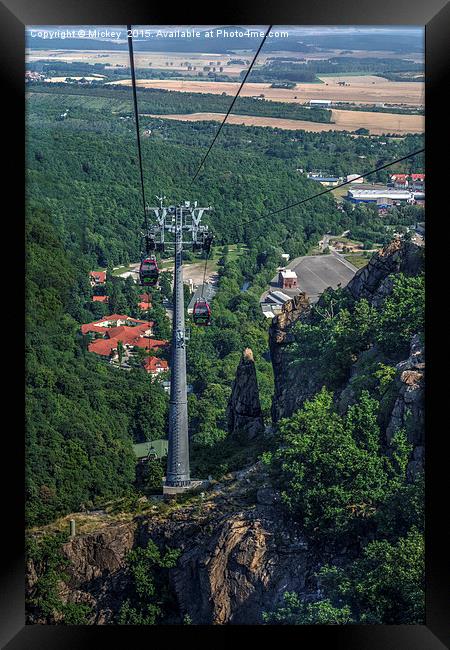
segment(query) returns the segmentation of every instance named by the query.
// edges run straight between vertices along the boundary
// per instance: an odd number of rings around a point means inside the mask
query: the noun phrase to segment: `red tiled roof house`
[[[89,275],[90,277],[91,286],[104,284],[106,281],[106,272],[102,271],[91,271]]]
[[[146,360],[143,366],[147,373],[151,374],[152,376],[156,376],[163,372],[168,371],[168,362],[162,359],[153,356],[149,356]]]

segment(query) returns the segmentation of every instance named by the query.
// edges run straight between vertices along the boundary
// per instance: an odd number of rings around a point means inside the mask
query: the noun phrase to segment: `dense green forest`
[[[309,133],[257,127],[242,127],[225,125],[220,144],[212,153],[194,188],[195,199],[214,206],[210,221],[220,244],[235,241],[252,244],[262,239],[273,245],[283,244],[292,255],[302,252],[302,243],[318,238],[329,228],[336,235],[341,226],[347,228],[372,224],[375,215],[372,209],[347,210],[340,214],[333,208],[333,201],[328,195],[315,201],[313,208],[301,206],[271,218],[271,232],[267,235],[264,219],[254,222],[251,227],[240,225],[281,206],[317,192],[317,185],[297,170],[317,170],[336,175],[360,173],[422,147],[422,136],[410,136],[393,140],[381,137],[355,138],[345,133]],[[132,125],[130,121],[111,114],[111,108],[103,105],[104,99],[95,97],[83,98],[55,94],[43,95],[31,93],[28,100],[28,195],[54,212],[60,226],[65,245],[82,241],[83,252],[89,256],[92,265],[108,266],[135,260],[139,245],[140,218],[136,160]],[[142,127],[151,130],[151,135],[143,138],[143,152],[146,169],[146,194],[151,197],[163,190],[174,201],[183,200],[204,148],[209,144],[218,126],[210,121],[189,124],[147,118]],[[399,165],[397,171],[423,171],[423,156],[417,156]],[[372,181],[387,181],[388,169],[370,176]],[[60,154],[61,144],[68,154],[63,159]],[[60,115],[68,109],[68,116],[61,121]]]
[[[57,516],[124,493],[133,488],[134,468],[131,442],[166,436],[167,396],[157,383],[152,384],[146,374],[138,368],[126,373],[102,363],[86,351],[86,342],[79,334],[80,324],[102,316],[106,307],[91,302],[88,270],[126,263],[139,257],[141,219],[134,133],[126,127],[108,134],[108,115],[100,114],[99,129],[89,130],[96,121],[85,112],[74,122],[48,119],[48,112],[35,104],[31,96],[28,103],[27,192],[27,513],[29,524],[43,524]],[[216,321],[206,334],[194,333],[190,349],[190,378],[196,388],[191,414],[195,443],[204,448],[225,436],[223,413],[230,381],[242,348],[249,344],[263,352],[266,326],[258,309],[258,294],[279,260],[266,237],[238,225],[245,213],[241,201],[253,199],[256,208],[275,207],[283,198],[287,183],[304,195],[310,183],[294,171],[286,174],[282,161],[268,156],[266,166],[261,166],[258,154],[221,149],[226,171],[216,153],[206,178],[200,180],[198,198],[217,207],[210,220],[220,242],[230,240],[230,223],[250,248],[242,266],[254,281],[254,288],[239,297],[239,288],[245,276],[242,269],[223,255]],[[202,153],[202,146],[173,143],[161,140],[143,142],[148,197],[163,189],[175,202],[187,197],[189,178]],[[290,243],[291,252],[304,253],[325,228],[339,220],[329,196],[318,202],[318,220]],[[111,307],[134,314],[137,289],[128,282],[110,277],[106,290],[112,297]],[[266,412],[269,407],[271,388],[271,367],[263,358],[258,364]],[[160,302],[155,293],[154,304],[158,335],[168,335]],[[206,375],[194,351],[201,348],[214,379],[207,391],[204,380]],[[234,175],[224,196],[224,176]],[[212,388],[217,392],[217,404],[210,408]],[[274,234],[272,247],[279,243],[280,233]],[[278,232],[287,232],[280,219]]]
[[[86,343],[77,339],[78,325],[104,315],[105,305],[91,303],[88,270],[128,263],[139,259],[141,216],[133,125],[112,117],[110,111],[72,97],[31,93],[27,105],[28,318],[29,448],[29,487],[30,521],[39,522],[76,507],[82,502],[126,488],[132,474],[131,441],[162,437],[167,407],[165,394],[138,370],[127,374],[104,366],[85,351]],[[239,355],[247,344],[256,351],[263,406],[268,415],[271,391],[271,367],[264,357],[268,328],[259,310],[258,301],[284,250],[294,256],[306,253],[328,229],[335,235],[350,227],[353,237],[383,243],[390,237],[385,223],[372,208],[347,206],[338,212],[330,195],[270,218],[270,230],[264,218],[252,222],[253,218],[317,192],[317,185],[296,170],[300,165],[342,174],[361,170],[361,155],[369,168],[419,147],[421,138],[414,136],[392,141],[375,138],[353,138],[343,133],[291,133],[266,128],[227,126],[192,192],[189,181],[217,126],[210,123],[189,124],[154,121],[155,137],[144,138],[143,149],[147,197],[163,192],[176,202],[189,196],[214,207],[208,219],[218,244],[241,242],[247,247],[246,256],[232,262],[225,253],[220,272],[220,290],[215,302],[215,321],[208,331],[195,331],[189,349],[189,378],[197,389],[191,405],[192,428],[196,431],[197,443],[204,446],[225,437],[224,408]],[[136,289],[129,283],[110,278],[107,290],[112,298],[111,308],[136,315]],[[109,453],[99,452],[99,473],[87,471],[88,438],[83,435],[89,421],[96,423]],[[406,225],[418,220],[415,208],[391,212],[391,223]],[[157,334],[168,336],[163,311],[155,296]],[[122,479],[109,485],[110,468],[124,463]],[[402,171],[421,171],[420,161],[413,159],[402,164]],[[69,120],[56,119],[71,99]],[[245,280],[251,280],[251,289],[245,293],[239,290]],[[152,400],[158,404],[154,417],[150,418]],[[69,454],[66,437],[78,451]],[[129,451],[121,456],[117,442]],[[112,423],[106,430],[101,424],[105,421]],[[46,413],[53,424],[46,427]],[[70,418],[71,409],[81,415]],[[50,435],[52,445],[43,441]],[[204,377],[211,378],[208,389]]]
[[[309,323],[295,326],[290,361],[325,386],[300,411],[280,423],[275,438],[252,447],[230,439],[226,431],[225,408],[243,347],[253,348],[263,412],[268,423],[273,389],[272,367],[267,352],[267,322],[260,313],[259,298],[280,262],[280,254],[305,255],[327,231],[337,235],[348,228],[356,239],[385,243],[395,229],[423,219],[421,208],[401,208],[381,218],[373,207],[344,205],[339,211],[331,194],[271,216],[270,212],[318,192],[318,186],[302,172],[317,169],[340,175],[362,172],[422,147],[422,136],[357,138],[345,133],[288,132],[269,128],[226,126],[193,188],[189,183],[218,126],[208,121],[190,124],[147,119],[142,125],[152,133],[142,139],[147,198],[163,192],[171,203],[189,199],[214,206],[207,219],[220,249],[218,292],[213,302],[213,322],[210,328],[193,328],[188,350],[189,409],[193,475],[218,477],[262,456],[281,494],[284,514],[302,524],[311,544],[329,555],[330,563],[320,569],[324,594],[315,604],[300,603],[296,594],[286,594],[285,607],[265,614],[268,623],[422,623],[423,577],[423,482],[406,482],[407,431],[398,431],[387,450],[382,441],[394,392],[395,364],[406,356],[411,335],[423,331],[423,277],[398,277],[382,310],[377,311],[364,301],[352,302],[344,291],[328,292]],[[112,99],[89,94],[83,97],[57,92],[27,94],[27,369],[27,431],[26,448],[27,524],[33,526],[48,523],[58,516],[136,492],[132,443],[166,436],[168,401],[163,388],[138,368],[125,372],[101,362],[87,351],[79,326],[104,314],[105,306],[92,303],[88,274],[91,269],[118,266],[139,259],[141,216],[134,124],[125,118],[132,108],[124,103],[118,115]],[[176,551],[166,556],[152,546],[129,555],[129,568],[135,579],[135,592],[120,614],[123,622],[157,621],[160,616],[157,576],[176,562]],[[110,270],[106,291],[112,298],[109,308],[136,315],[138,287],[112,275]],[[355,401],[342,409],[335,397],[350,376],[353,359],[373,348],[363,371],[352,380]],[[157,335],[168,336],[169,331],[160,293],[154,290],[152,318],[156,321]],[[396,171],[424,171],[421,156],[402,163]],[[86,613],[78,608],[64,612],[67,621],[82,622]],[[331,560],[348,544],[344,564]],[[171,611],[171,593],[163,593],[164,607]],[[372,180],[386,181],[388,171],[377,173]],[[231,255],[227,244],[238,244],[237,255]],[[142,582],[144,569],[151,578]]]
[[[199,112],[227,112],[232,100],[225,92],[221,95],[210,93],[193,93],[172,91],[161,89],[148,88],[137,90],[140,113],[161,114],[185,114]],[[47,93],[52,96],[60,94],[68,98],[75,96],[86,97],[95,100],[92,104],[94,110],[103,109],[124,115],[131,115],[131,89],[116,85],[109,86],[93,85],[85,88],[78,85],[74,86],[63,82],[50,84],[34,82],[30,84],[30,90],[34,93]],[[244,115],[253,115],[303,120],[324,123],[331,123],[331,110],[305,106],[294,103],[286,103],[267,100],[262,96],[260,98],[240,97],[233,108],[233,113]]]
[[[308,83],[317,81],[317,75],[330,73],[335,74],[358,73],[366,74],[371,73],[382,76],[386,73],[411,72],[423,73],[423,65],[402,59],[384,58],[356,57],[345,56],[319,60],[288,61],[284,59],[269,59],[264,65],[252,70],[250,81],[264,82],[279,81],[289,81],[301,83]],[[240,74],[242,78],[246,71]]]

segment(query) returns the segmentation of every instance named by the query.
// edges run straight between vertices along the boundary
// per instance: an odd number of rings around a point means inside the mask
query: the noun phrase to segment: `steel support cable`
[[[137,102],[136,81],[133,48],[131,30],[131,25],[127,25],[128,43],[132,83],[133,98],[135,118],[136,127],[137,143],[139,164],[142,196],[144,215],[144,220],[146,231],[146,249],[148,254],[148,227],[145,195],[142,156],[141,147],[139,121],[138,106]]]
[[[206,278],[207,266],[208,258],[209,260],[210,251],[208,251],[206,255],[205,262],[203,278],[201,296],[201,300],[203,297],[204,293],[204,289]]]
[[[250,65],[230,106],[211,143],[198,168],[195,174],[190,183],[190,187],[192,186],[204,164],[221,131],[242,89],[249,75],[258,56],[273,25],[270,25],[267,30],[262,41],[259,46],[257,51]]]
[[[128,42],[132,83],[134,109],[135,115],[137,142],[139,164],[142,196],[146,234],[145,243],[146,241],[146,252],[149,253],[148,242],[148,226],[145,193],[142,157],[140,137],[139,118],[137,100],[135,70],[133,49],[131,31],[131,25],[127,25]],[[146,292],[142,295],[147,298],[147,316],[148,330],[150,331],[152,327],[150,317],[150,305],[151,295],[147,286],[146,288]],[[149,338],[148,346],[144,349],[148,352],[147,361],[149,363],[151,349]]]
[[[366,177],[386,168],[424,152],[424,148],[410,153],[402,157],[371,170],[360,175],[349,181],[346,181],[334,187],[329,188],[309,197],[306,198],[264,215],[257,216],[238,225],[241,226],[252,224],[257,220],[265,219],[294,207],[298,206],[318,197],[333,191],[339,188],[352,183],[356,180],[360,178]]]

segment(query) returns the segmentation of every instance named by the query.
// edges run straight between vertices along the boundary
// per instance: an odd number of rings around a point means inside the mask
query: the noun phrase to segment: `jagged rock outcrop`
[[[145,546],[150,538],[159,546],[182,549],[176,568],[170,571],[172,585],[180,607],[180,621],[187,613],[194,624],[262,624],[262,613],[282,603],[284,591],[294,591],[309,599],[317,593],[315,549],[309,549],[298,525],[283,519],[278,503],[279,495],[269,486],[261,464],[228,476],[220,492],[211,496],[201,507],[196,505],[175,509],[167,515],[141,516],[130,522],[108,526],[100,531],[76,537],[64,545],[63,552],[70,562],[65,570],[69,578],[59,591],[64,601],[90,604],[93,609],[91,624],[113,624],[120,607],[130,592],[130,577],[126,568],[125,558],[128,551],[135,546]],[[28,591],[32,589],[38,574],[30,565]],[[259,496],[255,505],[249,495],[253,495],[256,489]]]
[[[346,290],[356,299],[365,298],[375,306],[379,306],[392,290],[392,280],[389,276],[395,273],[402,273],[413,276],[418,274],[424,265],[424,248],[412,242],[399,239],[394,239],[378,253],[372,256],[368,264],[359,270],[346,286]]]
[[[228,430],[230,434],[243,434],[250,440],[255,438],[264,432],[264,424],[259,397],[259,393],[255,365],[252,350],[247,347],[244,351],[236,372],[236,377],[232,386],[232,392],[228,403],[227,414]]]
[[[424,346],[417,334],[412,340],[409,358],[396,365],[400,375],[397,381],[398,393],[386,432],[387,439],[389,443],[396,430],[404,428],[407,432],[408,440],[413,446],[412,456],[408,466],[408,474],[411,479],[423,469],[424,459],[424,403],[425,363]]]
[[[292,340],[291,330],[297,319],[307,323],[310,313],[309,302],[306,294],[301,294],[284,305],[282,313],[274,318],[269,331],[269,343],[274,374],[275,389],[272,405],[272,418],[275,423],[283,417],[289,417],[304,404],[304,402],[320,390],[323,382],[314,373],[288,363],[289,351],[285,348]],[[380,307],[393,288],[392,274],[401,273],[412,276],[417,275],[424,267],[424,248],[410,241],[394,239],[378,253],[374,254],[367,265],[359,270],[345,288],[355,300],[365,298],[376,307]],[[351,390],[343,386],[342,404],[350,398]],[[319,308],[322,302],[322,296],[318,303]]]
[[[298,370],[292,370],[286,361],[285,346],[292,342],[291,326],[300,319],[307,319],[310,309],[310,302],[305,292],[300,294],[284,304],[281,313],[273,318],[269,331],[269,345],[274,375],[274,395],[272,403],[272,418],[275,423],[287,413],[291,413],[298,408],[313,388],[307,377],[300,383],[298,379]]]

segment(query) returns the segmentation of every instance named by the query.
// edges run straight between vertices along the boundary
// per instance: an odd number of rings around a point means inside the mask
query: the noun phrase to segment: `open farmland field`
[[[348,102],[353,102],[361,104],[386,103],[400,104],[412,106],[421,106],[424,102],[424,84],[419,82],[397,82],[369,75],[363,76],[334,77],[323,83],[299,83],[295,89],[271,88],[269,83],[255,83],[247,82],[241,92],[241,96],[251,97],[263,94],[266,99],[273,101],[286,102],[305,103],[312,99],[317,99]],[[239,87],[239,83],[227,82],[169,80],[153,80],[137,80],[137,86],[145,88],[157,88],[185,92],[193,92],[235,95]],[[131,80],[127,79],[116,82],[109,82],[127,86],[131,84]],[[346,80],[349,86],[337,86],[337,80]]]
[[[361,128],[367,128],[371,134],[377,135],[381,135],[385,133],[395,133],[401,135],[408,133],[423,133],[425,129],[425,121],[423,115],[406,115],[390,113],[381,113],[362,111],[333,110],[332,111],[332,120],[335,124],[328,125],[333,127],[337,130],[348,130],[352,131]]]
[[[198,70],[190,74],[195,74],[205,66],[211,63],[216,67],[224,66],[223,73],[232,76],[238,76],[242,70],[246,69],[247,65],[227,65],[228,60],[235,59],[251,60],[248,53],[243,56],[225,54],[197,53],[145,52],[137,51],[135,55],[135,65],[137,69],[157,69],[188,72],[186,65],[181,65],[188,62]],[[31,62],[46,59],[71,63],[76,62],[93,64],[100,63],[113,67],[119,66],[129,68],[129,58],[128,51],[119,52],[115,51],[70,50],[66,51],[58,50],[32,50],[27,53],[27,61]]]
[[[239,125],[270,127],[291,130],[303,130],[312,132],[333,131],[353,131],[359,128],[367,128],[372,135],[381,135],[387,133],[394,133],[402,135],[408,133],[422,133],[424,129],[424,116],[368,112],[362,111],[332,110],[332,124],[319,123],[300,120],[230,114],[227,119],[227,123]],[[226,114],[220,113],[204,113],[169,115],[156,115],[144,114],[148,117],[158,117],[164,119],[179,120],[188,122],[207,120],[222,121]]]
[[[361,58],[367,57],[389,59],[404,59],[423,64],[424,58],[423,53],[403,53],[384,51],[351,50],[330,49],[317,52],[298,52],[281,50],[267,53],[261,52],[258,57],[257,65],[263,64],[270,58],[286,58],[302,60],[321,60],[339,56]],[[128,51],[106,50],[84,50],[26,49],[26,56],[28,61],[51,59],[58,61],[94,63],[100,62],[110,65],[129,65]],[[135,52],[135,63],[137,67],[147,67],[150,61],[154,67],[164,67],[166,62],[174,64],[170,68],[179,69],[182,61],[189,61],[196,65],[205,64],[211,61],[220,61],[225,65],[228,60],[240,58],[246,60],[251,59],[252,52],[235,50],[233,54],[218,54],[167,52]],[[227,66],[227,70],[241,70],[244,66]]]

